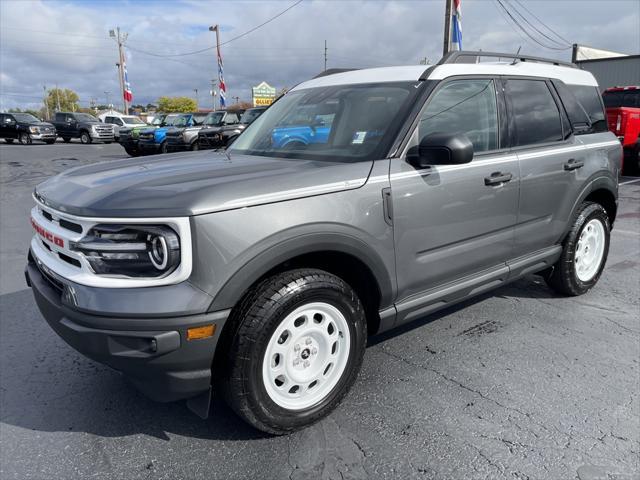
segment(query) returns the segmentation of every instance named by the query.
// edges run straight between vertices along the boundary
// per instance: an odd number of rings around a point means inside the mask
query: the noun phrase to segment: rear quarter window
[[[571,91],[588,116],[591,124],[591,130],[582,133],[596,133],[608,131],[605,112],[604,111],[602,100],[597,87],[581,85],[568,85],[569,90]]]

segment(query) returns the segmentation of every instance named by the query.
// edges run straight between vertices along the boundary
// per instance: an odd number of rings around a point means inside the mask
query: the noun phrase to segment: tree
[[[162,112],[169,113],[191,112],[197,110],[197,105],[194,99],[187,97],[170,97],[164,96],[159,98],[158,103],[158,110]]]
[[[79,97],[76,92],[69,89],[52,88],[47,91],[47,103],[50,112],[61,111],[79,111]]]

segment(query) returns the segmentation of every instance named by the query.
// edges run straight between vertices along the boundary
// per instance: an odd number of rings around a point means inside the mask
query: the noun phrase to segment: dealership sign
[[[269,106],[275,100],[276,96],[276,89],[272,87],[265,82],[261,82],[258,86],[252,88],[252,92],[253,106]]]

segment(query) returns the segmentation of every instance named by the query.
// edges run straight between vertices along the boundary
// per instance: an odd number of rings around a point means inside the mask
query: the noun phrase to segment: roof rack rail
[[[478,63],[479,58],[483,57],[504,58],[516,60],[523,62],[527,61],[541,63],[545,63],[574,68],[578,68],[575,64],[558,60],[532,56],[519,54],[476,51],[454,51],[446,54],[442,58],[438,63],[438,65],[455,63]]]
[[[331,68],[321,72],[313,77],[311,78],[314,79],[320,78],[322,77],[340,73],[349,72],[349,71],[360,70],[357,68]]]

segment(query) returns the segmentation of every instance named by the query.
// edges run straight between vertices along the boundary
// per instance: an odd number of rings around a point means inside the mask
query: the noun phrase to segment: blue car
[[[139,136],[138,147],[142,154],[167,153],[168,149],[166,138],[167,131],[176,125],[183,126],[193,126],[195,123],[194,118],[194,114],[190,113],[180,114],[168,114],[156,128],[152,128],[141,131]]]
[[[328,141],[334,114],[315,114],[314,109],[308,106],[299,109],[294,112],[272,131],[272,146],[275,148],[294,148],[314,144],[326,144]]]

